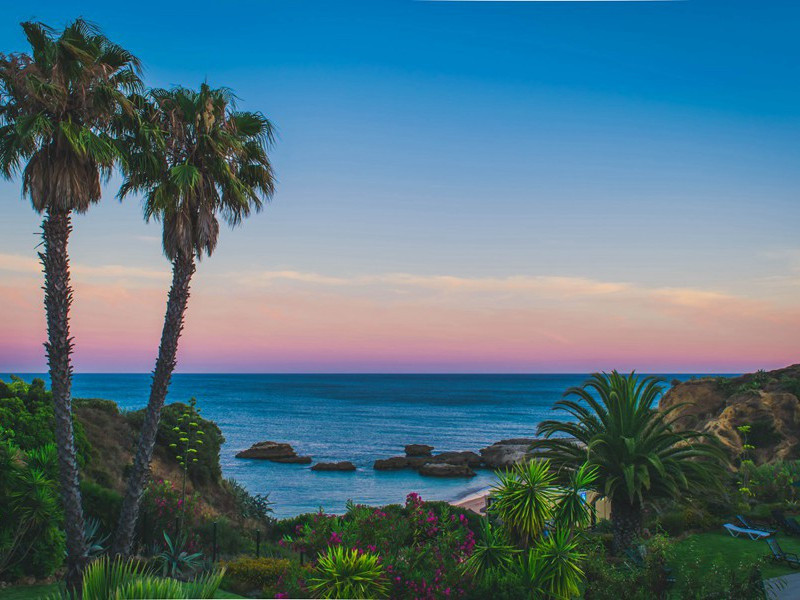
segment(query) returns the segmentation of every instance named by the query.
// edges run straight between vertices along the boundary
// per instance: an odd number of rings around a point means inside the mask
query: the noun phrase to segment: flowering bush
[[[466,594],[465,583],[458,568],[471,554],[475,545],[475,539],[464,512],[445,503],[426,503],[415,493],[408,495],[404,506],[392,505],[380,508],[351,504],[346,514],[341,517],[319,513],[294,523],[294,532],[281,540],[281,545],[304,554],[311,561],[316,562],[332,548],[340,548],[364,555],[376,556],[388,579],[390,597],[424,599],[461,597]]]
[[[246,594],[255,590],[261,592],[266,589],[271,589],[284,577],[290,566],[289,559],[241,557],[223,564],[226,568],[225,581],[225,586],[229,589],[238,593]]]
[[[167,480],[155,479],[146,488],[142,503],[142,517],[140,521],[140,541],[146,547],[163,545],[163,532],[167,532],[172,536],[176,530],[178,517],[183,509],[183,519],[182,530],[186,532],[193,532],[195,527],[203,517],[197,493],[186,495],[185,500],[182,500],[180,487]],[[187,538],[186,547],[187,551],[196,551],[199,545],[196,533],[190,533]]]

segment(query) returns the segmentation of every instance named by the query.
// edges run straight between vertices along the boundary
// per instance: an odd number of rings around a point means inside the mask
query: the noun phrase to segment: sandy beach
[[[453,506],[461,507],[479,514],[483,515],[487,500],[490,493],[490,487],[476,492],[454,501],[450,502]]]

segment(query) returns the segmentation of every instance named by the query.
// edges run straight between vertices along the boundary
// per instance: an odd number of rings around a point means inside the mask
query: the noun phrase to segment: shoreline
[[[485,510],[487,499],[493,487],[489,486],[476,491],[466,493],[459,498],[454,499],[449,502],[451,505],[471,511],[481,515],[486,514],[481,510]]]

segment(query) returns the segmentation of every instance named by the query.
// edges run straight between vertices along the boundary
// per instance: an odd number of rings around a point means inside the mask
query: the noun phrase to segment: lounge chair
[[[776,533],[776,530],[765,526],[763,524],[752,521],[749,519],[742,515],[737,515],[737,518],[744,528],[755,530],[764,531],[772,534]]]
[[[775,537],[767,537],[766,540],[771,552],[773,561],[783,562],[793,568],[800,568],[800,558],[794,553],[788,553],[783,551]]]
[[[778,525],[783,528],[785,532],[791,535],[800,536],[800,523],[794,518],[786,516],[782,511],[775,510],[772,511],[772,515]]]
[[[739,527],[733,524],[727,523],[722,526],[729,532],[732,537],[738,537],[741,535],[746,535],[749,539],[754,540],[766,538],[772,535],[772,533],[766,531],[754,529]]]

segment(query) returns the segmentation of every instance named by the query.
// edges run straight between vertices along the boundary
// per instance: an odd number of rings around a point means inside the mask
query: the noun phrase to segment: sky
[[[242,109],[262,111],[280,132],[272,155],[279,184],[270,205],[234,230],[224,229],[215,255],[202,261],[195,276],[179,353],[178,372],[583,372],[612,369],[658,372],[741,372],[798,363],[800,303],[800,5],[793,1],[559,2],[432,2],[409,0],[265,0],[227,3],[142,1],[132,4],[39,1],[33,4],[0,1],[0,53],[27,49],[18,22],[35,18],[57,27],[84,15],[142,60],[150,87],[209,84],[234,88]],[[160,224],[144,222],[138,198],[117,202],[118,176],[106,186],[102,202],[76,219],[70,245],[74,290],[72,323],[78,372],[147,372],[155,362],[171,268],[160,248]],[[14,179],[0,184],[0,373],[45,371],[41,270],[36,258],[40,221]]]

